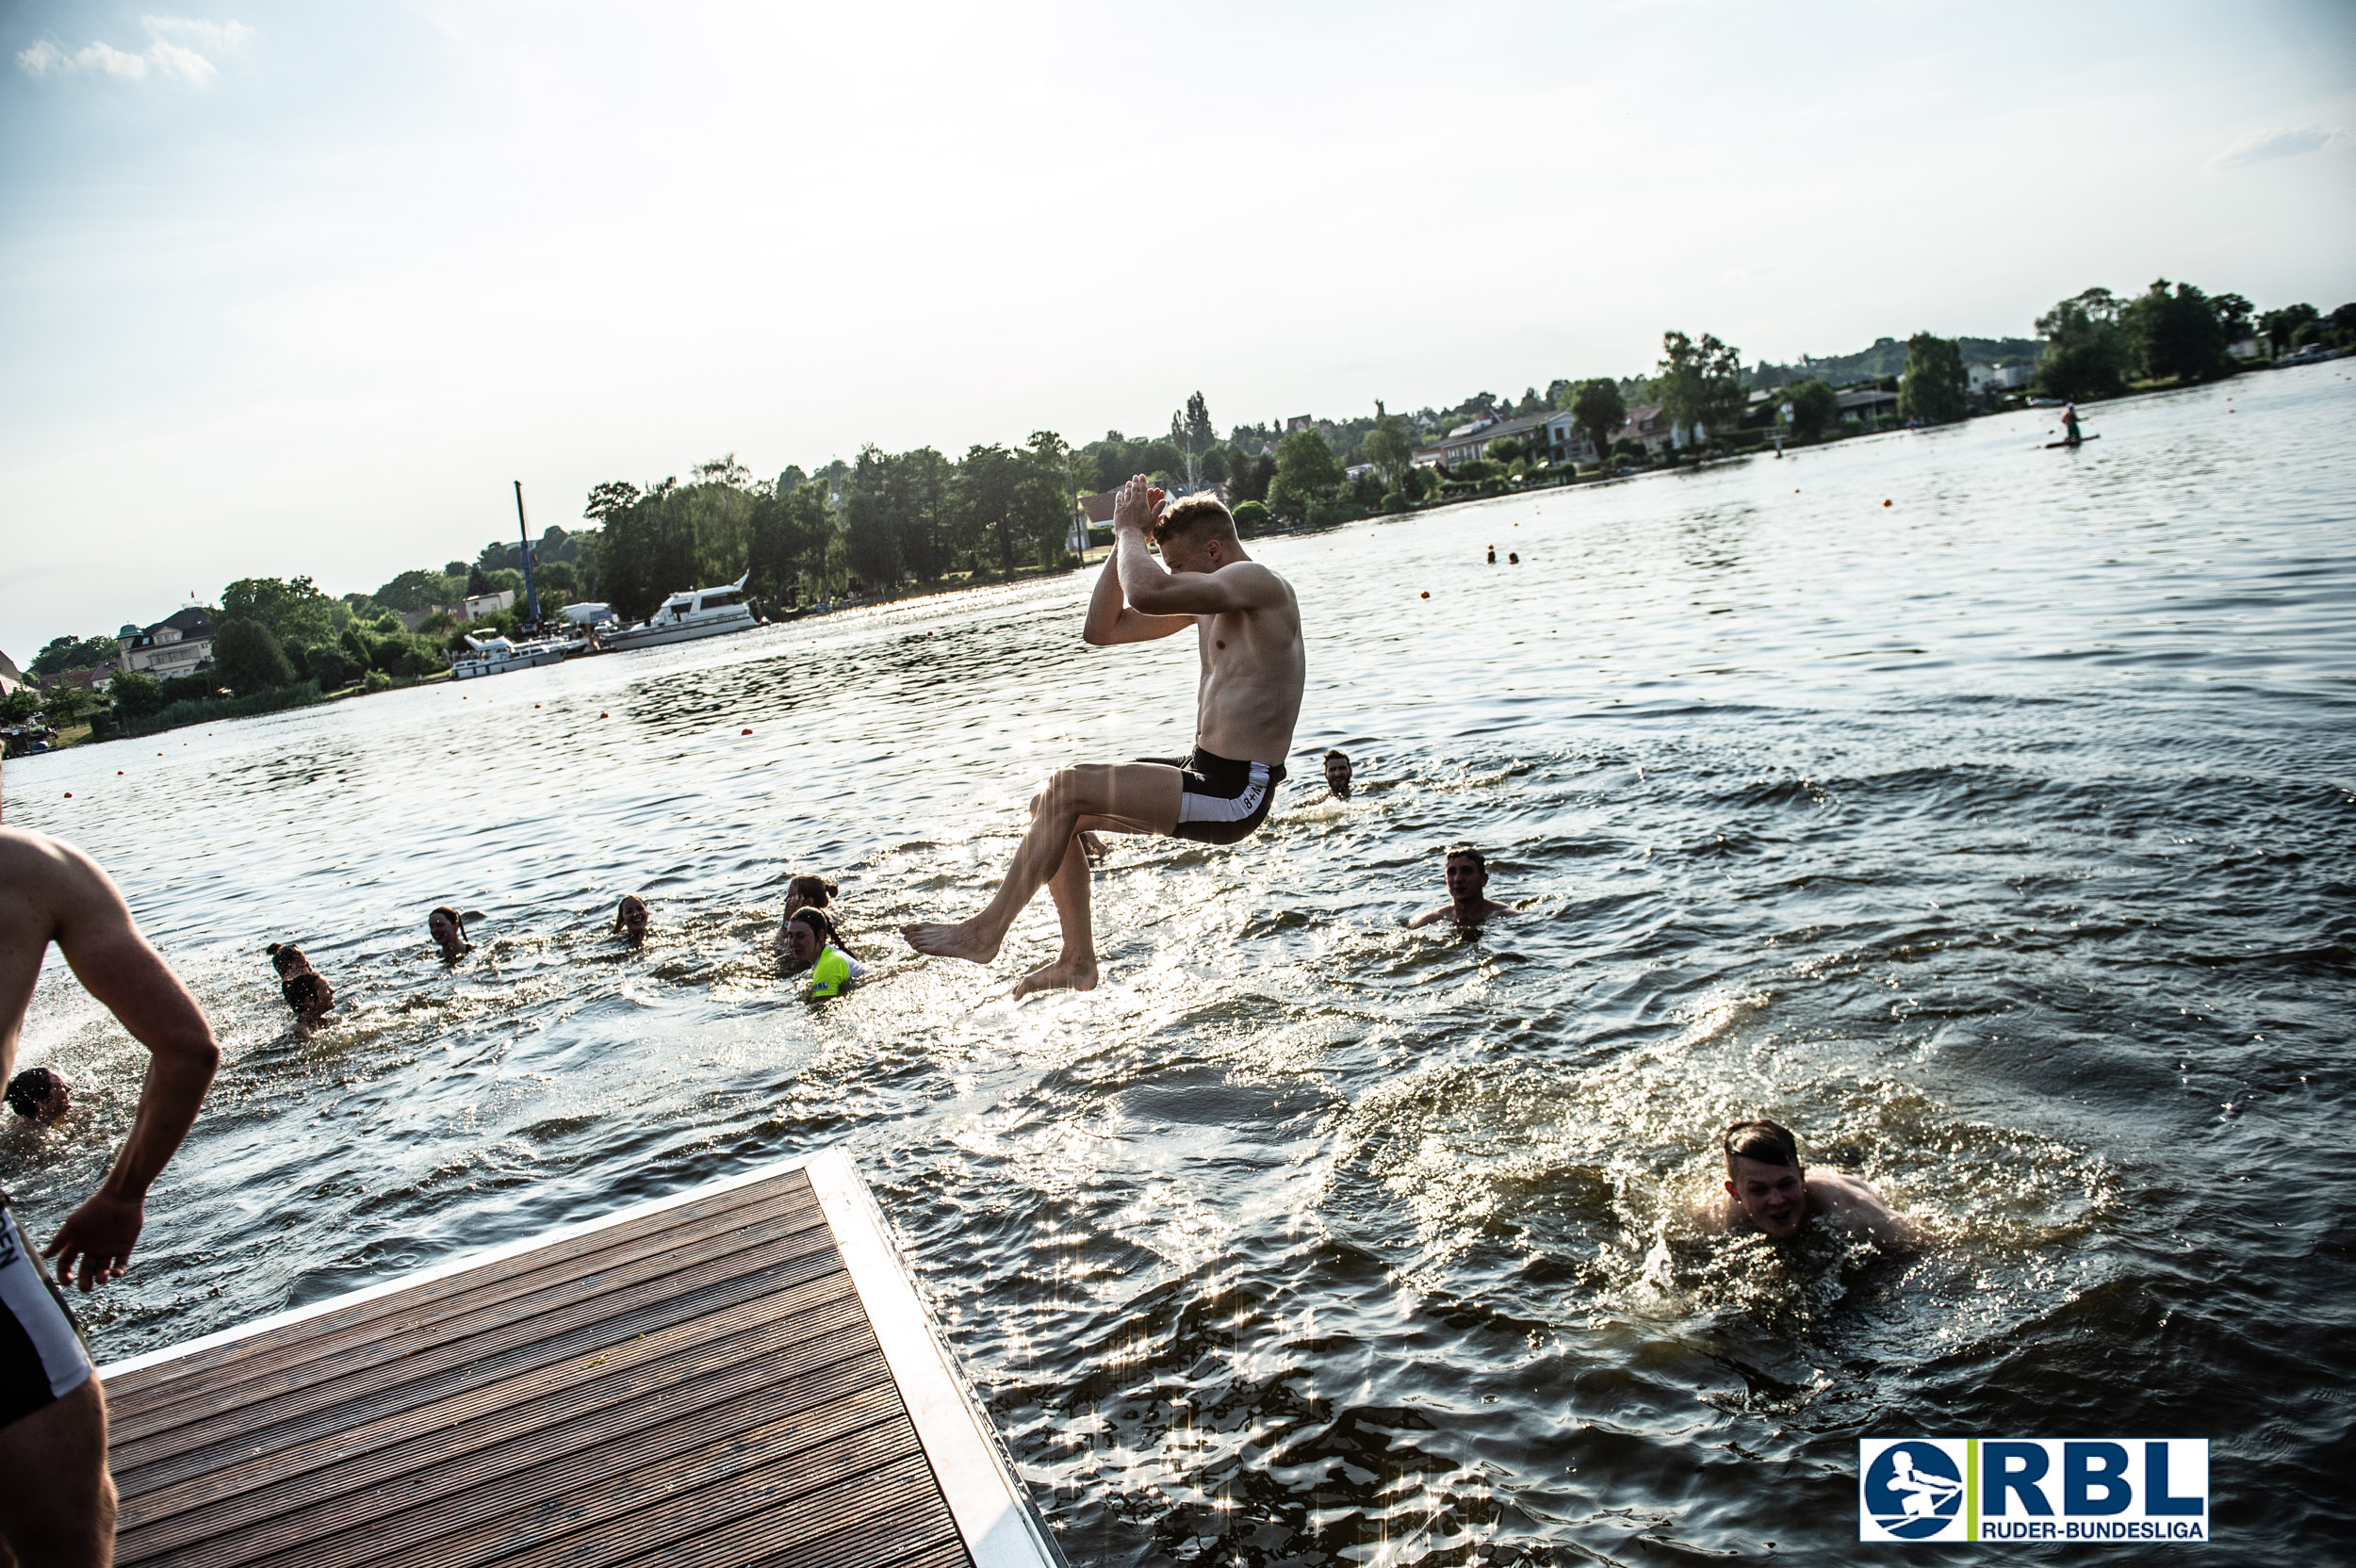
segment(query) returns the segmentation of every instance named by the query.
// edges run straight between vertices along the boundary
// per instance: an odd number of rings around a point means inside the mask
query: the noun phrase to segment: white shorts
[[[0,1193],[0,1427],[8,1426],[74,1391],[93,1375],[93,1367],[57,1290],[30,1251]]]

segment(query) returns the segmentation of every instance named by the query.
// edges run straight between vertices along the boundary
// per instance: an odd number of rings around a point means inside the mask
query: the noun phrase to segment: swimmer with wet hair
[[[788,878],[782,916],[788,919],[799,909],[806,906],[825,909],[840,893],[839,884],[811,874],[796,874]]]
[[[34,1067],[24,1070],[8,1082],[6,1095],[7,1103],[18,1118],[44,1124],[55,1122],[70,1110],[71,1088],[63,1075],[46,1067]]]
[[[429,931],[445,962],[454,961],[471,951],[472,945],[467,939],[463,916],[450,906],[436,906],[429,915]]]
[[[1775,1240],[1790,1240],[1812,1220],[1865,1233],[1884,1245],[1905,1248],[1916,1245],[1915,1230],[1863,1181],[1835,1170],[1808,1171],[1802,1164],[1794,1134],[1773,1120],[1759,1119],[1734,1122],[1720,1135],[1726,1174],[1721,1193],[1712,1195],[1700,1217],[1705,1229],[1719,1233],[1756,1231]]]
[[[1479,925],[1491,919],[1513,916],[1518,912],[1511,906],[1492,901],[1483,896],[1488,878],[1483,853],[1468,843],[1450,846],[1444,855],[1444,879],[1449,893],[1449,901],[1407,922],[1409,929],[1420,928],[1446,919],[1461,925]]]
[[[622,896],[617,906],[612,929],[615,933],[624,934],[632,944],[643,941],[651,917],[647,905],[639,895],[631,894]]]
[[[842,995],[851,983],[864,977],[867,970],[845,951],[834,922],[821,909],[807,906],[789,916],[785,928],[785,946],[794,968],[810,972],[811,983],[807,994],[813,999]]]
[[[302,1025],[317,1025],[335,1005],[335,994],[331,984],[316,971],[301,949],[291,944],[271,943],[267,950],[273,967],[282,981],[282,996]]]
[[[1329,749],[1323,757],[1323,775],[1327,789],[1325,792],[1307,803],[1312,806],[1349,800],[1352,791],[1353,763],[1347,754],[1337,749]]]

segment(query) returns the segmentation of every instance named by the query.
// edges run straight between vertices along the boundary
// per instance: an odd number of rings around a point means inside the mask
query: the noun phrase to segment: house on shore
[[[1886,419],[1893,420],[1898,416],[1898,393],[1885,390],[1875,384],[1841,391],[1836,394],[1840,419],[1844,424],[1873,425]]]
[[[1440,440],[1415,449],[1411,461],[1415,466],[1451,466],[1466,461],[1486,458],[1490,443],[1502,439],[1526,439],[1534,450],[1546,445],[1546,428],[1553,416],[1538,415],[1513,418],[1500,418],[1489,415],[1456,427]]]
[[[3,652],[0,652],[0,697],[4,697],[28,686],[32,683],[20,667]]]
[[[1577,424],[1575,417],[1569,411],[1559,411],[1544,416],[1542,439],[1533,440],[1533,445],[1542,446],[1549,463],[1558,466],[1572,462],[1593,465],[1600,460],[1591,434]]]
[[[162,680],[211,669],[214,629],[208,610],[192,605],[143,629],[125,624],[117,633],[118,665],[122,673],[146,672]]]

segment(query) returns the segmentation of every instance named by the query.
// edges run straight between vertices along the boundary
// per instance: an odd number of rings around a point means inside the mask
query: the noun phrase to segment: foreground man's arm
[[[127,906],[106,874],[78,850],[52,841],[53,938],[83,986],[152,1054],[131,1133],[100,1189],[69,1216],[42,1252],[56,1261],[57,1278],[84,1291],[124,1273],[143,1225],[145,1194],[188,1132],[218,1065],[219,1052],[208,1023],[189,991],[139,932]]]

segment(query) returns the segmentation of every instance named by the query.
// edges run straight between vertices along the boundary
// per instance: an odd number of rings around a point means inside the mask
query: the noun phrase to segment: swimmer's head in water
[[[468,944],[463,919],[453,907],[445,906],[434,908],[429,915],[429,930],[434,941],[447,953],[464,951]]]
[[[832,923],[823,911],[812,906],[796,909],[788,919],[784,930],[788,952],[798,967],[807,967],[818,958],[834,936]]]
[[[1331,749],[1325,755],[1323,760],[1324,776],[1330,789],[1335,795],[1346,798],[1351,792],[1352,764],[1350,759],[1338,749]]]
[[[1173,572],[1209,573],[1240,557],[1241,549],[1234,520],[1226,506],[1210,494],[1200,494],[1186,498],[1168,509],[1153,527],[1153,534],[1161,550],[1164,564]]]
[[[1449,846],[1445,855],[1444,876],[1451,898],[1461,905],[1482,898],[1488,877],[1484,858],[1480,849],[1468,844]]]
[[[270,943],[266,950],[276,972],[283,977],[311,968],[309,961],[300,948],[290,944]]]
[[[1725,1189],[1746,1217],[1764,1233],[1775,1239],[1788,1238],[1797,1231],[1808,1214],[1806,1177],[1792,1133],[1776,1123],[1762,1119],[1732,1123],[1721,1134],[1726,1171]]]
[[[66,1113],[70,1105],[70,1088],[63,1076],[45,1067],[33,1067],[22,1070],[8,1083],[5,1098],[17,1117],[44,1121],[54,1120]]]
[[[613,929],[634,938],[643,937],[647,927],[650,916],[648,906],[639,895],[623,895],[618,904]]]
[[[789,917],[802,907],[825,908],[839,892],[837,884],[811,874],[798,874],[790,877],[786,886],[784,914]]]

